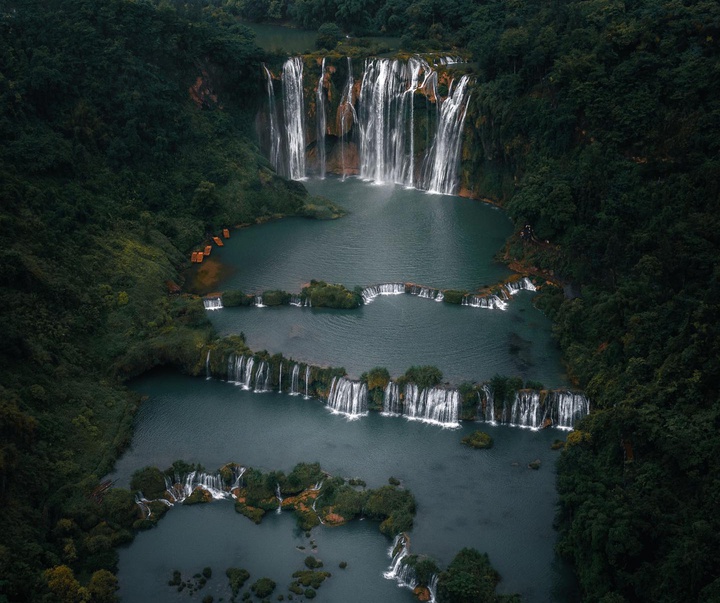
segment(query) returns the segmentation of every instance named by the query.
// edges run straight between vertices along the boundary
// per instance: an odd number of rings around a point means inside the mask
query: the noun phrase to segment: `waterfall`
[[[285,125],[287,137],[288,171],[289,178],[295,180],[303,179],[305,175],[305,149],[304,118],[305,112],[302,80],[303,72],[303,63],[301,57],[292,57],[287,60],[283,67],[282,87],[283,93]]]
[[[414,147],[414,138],[408,135],[414,130],[414,114],[412,108],[414,94],[418,87],[420,72],[429,70],[429,65],[421,58],[412,58],[406,64],[399,60],[383,59],[367,59],[360,89],[358,120],[360,131],[360,177],[379,182],[388,182],[413,186],[414,148],[408,153],[407,146],[411,139]]]
[[[254,392],[259,393],[271,391],[270,374],[271,373],[269,364],[265,361],[261,361],[255,376],[255,385]],[[249,380],[247,385],[250,385]]]
[[[210,361],[211,349],[208,349],[208,353],[207,354],[205,363],[206,373],[206,380],[210,380],[211,379],[210,368]]]
[[[352,62],[350,57],[347,57],[348,76],[345,88],[340,103],[340,120],[341,142],[342,180],[346,177],[346,171],[345,148],[347,144],[347,135],[352,127],[357,121],[357,115],[354,108],[352,96],[354,83],[352,69]]]
[[[335,413],[347,415],[351,420],[367,414],[367,388],[364,383],[350,380],[343,377],[338,379],[334,377],[332,381],[327,406]]]
[[[397,295],[405,293],[405,287],[404,283],[389,283],[387,284],[383,284],[367,287],[363,290],[361,294],[364,304],[367,304],[374,300],[378,295]]]
[[[469,99],[468,84],[470,80],[469,76],[463,75],[456,87],[452,82],[448,96],[441,104],[439,97],[436,102],[440,105],[438,128],[428,158],[427,166],[429,170],[424,179],[424,188],[430,192],[441,194],[454,194],[458,183],[457,173],[459,164],[462,132]]]
[[[326,124],[326,114],[324,89],[325,71],[326,58],[322,58],[321,73],[317,88],[316,95],[317,99],[316,102],[317,144],[319,164],[319,172],[321,180],[325,178],[326,164],[326,151],[325,146]]]
[[[545,419],[545,410],[541,404],[540,393],[536,391],[521,390],[516,393],[512,406],[510,414],[509,423],[512,425],[536,430],[542,427]]]
[[[394,540],[388,551],[388,556],[391,557],[391,563],[389,569],[382,575],[387,579],[396,580],[399,586],[401,586],[413,589],[417,586],[417,582],[414,569],[404,563],[405,558],[409,556],[409,542],[405,534],[401,532]]]
[[[205,309],[213,311],[214,310],[219,310],[223,308],[222,300],[219,296],[214,298],[207,298],[203,299],[203,304]]]
[[[383,415],[398,415],[402,413],[402,404],[399,393],[399,386],[391,380],[386,387],[384,392],[383,405]]]
[[[523,290],[536,291],[536,288],[527,276],[519,280],[507,283],[505,285],[503,289],[511,296],[516,294]]]
[[[263,303],[263,296],[261,295],[256,295],[254,299],[254,305],[259,308],[266,307]]]
[[[438,289],[434,289],[426,287],[416,285],[412,285],[409,289],[409,294],[417,296],[423,298],[432,299],[438,302],[444,300],[444,294]]]
[[[181,503],[188,497],[198,488],[205,490],[216,500],[229,498],[230,496],[220,473],[210,474],[203,472],[193,471],[182,477],[176,474],[173,481],[170,477],[165,476],[165,482],[166,490],[168,495],[174,503]]]
[[[306,400],[309,399],[309,393],[310,371],[310,365],[306,365],[305,378],[305,395],[304,397]]]
[[[244,381],[243,376],[245,364],[245,356],[237,356],[234,354],[230,354],[228,361],[228,381],[235,384],[240,384]]]
[[[280,158],[280,151],[281,139],[280,130],[278,126],[278,119],[272,77],[264,63],[263,68],[266,74],[270,121],[270,142],[271,146],[270,155],[270,161],[275,170],[280,173],[282,169]]]
[[[277,514],[281,514],[282,512],[282,508],[283,498],[281,494],[281,491],[279,483],[276,483],[276,497],[278,501]]]
[[[404,413],[407,418],[441,425],[445,427],[459,427],[459,415],[460,399],[458,390],[439,388],[437,387],[421,390],[414,383],[408,383],[405,388]]]
[[[496,423],[495,419],[494,396],[492,390],[488,384],[483,384],[482,389],[485,394],[486,398],[486,402],[484,411],[483,416],[485,421],[494,424]]]
[[[290,305],[298,307],[312,307],[310,296],[303,299],[300,295],[291,295]]]
[[[507,310],[507,303],[499,298],[498,296],[490,294],[492,295],[468,295],[464,296],[461,303],[464,306],[479,308],[494,309]]]
[[[568,391],[549,392],[547,404],[550,408],[549,415],[553,426],[558,428],[567,430],[572,429],[576,421],[588,415],[590,411],[590,402],[583,394],[575,393]]]
[[[299,365],[295,364],[292,371],[291,378],[291,382],[289,395],[294,396],[299,395]]]
[[[251,384],[253,375],[254,359],[253,357],[248,357],[245,366],[244,375],[244,379],[241,383],[243,389],[248,390],[252,389]]]
[[[231,491],[237,488],[241,488],[242,477],[246,471],[246,468],[241,466],[233,466],[233,473],[234,479],[232,484],[230,488]]]
[[[279,365],[279,384],[278,393],[282,393],[282,383],[283,369],[282,360]]]

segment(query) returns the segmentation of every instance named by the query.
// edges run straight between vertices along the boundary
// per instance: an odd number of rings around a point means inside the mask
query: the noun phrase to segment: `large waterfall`
[[[303,75],[303,63],[301,57],[289,58],[284,64],[282,81],[283,103],[287,143],[288,178],[295,180],[305,178],[305,140],[304,123],[305,115],[302,79]]]
[[[496,407],[495,401],[492,389],[488,384],[482,387],[486,400],[484,409],[480,408],[477,415],[489,423],[497,423],[532,429],[547,427],[569,430],[573,428],[574,423],[590,413],[590,403],[586,396],[579,393],[567,391],[555,391],[543,392],[532,390],[521,390],[516,393],[511,404],[503,402],[501,407]]]
[[[316,94],[316,114],[317,136],[317,149],[319,165],[319,174],[320,178],[325,178],[326,162],[326,151],[325,146],[326,124],[325,91],[324,93],[326,57],[322,59],[321,74],[318,83]]]
[[[414,383],[410,383],[405,386],[404,416],[414,419],[441,425],[445,427],[459,427],[459,416],[460,398],[457,390],[440,388],[429,388],[421,390]]]
[[[461,137],[469,100],[468,88],[469,76],[463,75],[456,87],[451,83],[449,95],[440,105],[438,129],[432,147],[428,156],[427,166],[423,188],[431,192],[442,194],[454,194],[457,183],[457,171],[459,166]]]
[[[383,284],[367,287],[363,290],[361,294],[364,304],[368,304],[379,295],[397,295],[404,294],[406,291],[404,283],[386,283],[388,284]]]
[[[352,381],[342,377],[340,378],[333,378],[328,399],[328,406],[333,412],[343,414],[353,419],[367,414],[367,388],[364,382]]]
[[[354,84],[351,59],[347,57],[347,77],[335,116],[328,116],[333,68],[327,67],[328,57],[322,60],[315,96],[315,129],[319,176],[324,178],[326,167],[326,143],[330,144],[327,134],[334,128],[340,145],[340,162],[333,160],[333,169],[343,175],[359,172],[362,178],[380,183],[394,183],[442,194],[455,194],[457,187],[462,133],[470,95],[470,78],[466,75],[450,82],[447,96],[443,96],[438,74],[428,62],[417,56],[406,60],[380,58],[366,59],[357,98],[353,99]],[[271,73],[266,70],[269,97],[270,157],[278,172],[292,179],[302,179],[306,176],[305,157],[305,106],[303,94],[303,60],[295,56],[284,63],[282,77],[282,113],[284,120],[284,136],[279,135]],[[428,105],[427,119],[419,120],[416,115],[416,95]],[[348,154],[351,140],[358,143],[358,156]],[[422,136],[422,145],[416,139],[418,134]]]

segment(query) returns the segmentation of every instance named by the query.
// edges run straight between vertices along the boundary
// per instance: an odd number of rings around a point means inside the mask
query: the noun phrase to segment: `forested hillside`
[[[4,2],[0,8],[0,161],[1,228],[0,301],[3,309],[0,372],[0,600],[38,600],[47,591],[42,570],[63,564],[72,568],[84,583],[96,571],[92,591],[76,593],[77,583],[67,579],[68,600],[104,600],[113,593],[113,581],[102,571],[115,569],[115,545],[131,537],[117,508],[129,509],[132,522],[134,502],[96,504],[91,495],[128,439],[136,398],[121,387],[122,379],[164,362],[190,366],[198,361],[194,350],[210,336],[201,301],[167,293],[181,280],[192,247],[221,228],[265,216],[301,213],[306,195],[302,187],[277,178],[251,141],[259,54],[249,32],[223,11],[204,11],[198,7],[157,6],[149,2],[61,0],[42,2]]]
[[[68,600],[112,601],[115,545],[132,537],[125,527],[134,502],[109,497],[99,506],[91,495],[128,438],[136,399],[122,387],[123,379],[161,363],[194,364],[194,350],[211,335],[199,301],[167,293],[181,278],[190,249],[221,227],[279,214],[302,213],[306,195],[301,186],[279,180],[252,143],[255,104],[263,94],[258,63],[263,56],[238,18],[286,21],[313,28],[332,22],[353,35],[384,33],[399,36],[406,51],[469,49],[477,81],[468,115],[462,177],[466,188],[504,203],[518,225],[531,224],[536,240],[511,239],[506,256],[556,273],[574,294],[547,296],[540,302],[556,322],[556,333],[572,376],[594,401],[593,413],[570,438],[559,462],[559,551],[573,562],[586,601],[710,601],[720,599],[720,520],[720,393],[720,8],[716,1],[566,1],[546,3],[419,0],[226,0],[189,2],[108,0],[25,0],[0,3],[0,156],[2,350],[0,364],[0,602],[48,598],[44,569],[69,566],[87,589],[65,573],[46,576],[67,589]]]

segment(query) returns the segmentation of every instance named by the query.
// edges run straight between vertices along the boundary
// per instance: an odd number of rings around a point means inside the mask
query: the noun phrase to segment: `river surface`
[[[319,462],[330,474],[361,478],[375,488],[394,476],[417,497],[417,515],[410,535],[412,552],[431,555],[444,567],[463,546],[486,552],[503,578],[499,592],[520,593],[525,601],[566,601],[566,577],[553,552],[556,536],[551,526],[556,502],[553,440],[566,434],[556,430],[535,431],[482,424],[466,424],[454,430],[375,413],[354,422],[329,412],[322,401],[274,393],[255,394],[228,383],[157,371],[135,381],[131,387],[149,396],[138,412],[132,445],[119,461],[112,477],[126,487],[134,471],[150,464],[164,469],[177,459],[201,463],[210,471],[232,461],[266,470],[290,471],[297,462]],[[510,272],[492,260],[512,227],[504,213],[478,202],[350,180],[308,181],[308,188],[349,210],[348,217],[336,221],[286,220],[233,232],[225,247],[213,252],[236,269],[220,289],[261,290],[275,288],[296,292],[311,278],[362,286],[395,281],[413,281],[436,287],[475,288],[505,278]],[[353,376],[380,364],[396,376],[415,363],[440,366],[448,381],[485,380],[498,373],[543,381],[547,387],[566,385],[556,350],[550,339],[550,324],[531,304],[532,293],[522,292],[513,297],[506,312],[454,306],[406,295],[380,297],[357,311],[341,311],[300,308],[227,308],[210,314],[222,334],[244,332],[251,348],[282,352],[299,360],[345,367]],[[391,542],[378,532],[378,525],[367,520],[336,528],[314,528],[309,537],[296,529],[291,513],[268,514],[259,527],[237,514],[228,500],[209,504],[172,508],[155,529],[140,534],[132,545],[120,551],[120,594],[125,601],[179,602],[190,598],[167,584],[176,568],[186,579],[210,565],[214,575],[205,588],[192,597],[230,600],[225,568],[242,566],[252,574],[247,586],[264,575],[274,580],[286,600],[292,573],[301,568],[314,540],[318,555],[333,576],[318,589],[318,602],[414,601],[411,592],[382,577],[390,562],[387,550]],[[460,437],[480,427],[496,439],[493,449],[478,451],[461,446]],[[529,461],[541,460],[539,471],[528,469]],[[338,569],[340,561],[348,561],[348,569]]]

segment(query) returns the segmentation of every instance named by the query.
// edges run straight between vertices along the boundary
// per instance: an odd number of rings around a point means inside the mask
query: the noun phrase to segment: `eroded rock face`
[[[422,602],[426,602],[431,600],[431,594],[428,588],[424,586],[417,586],[413,591],[413,593],[418,600]]]

